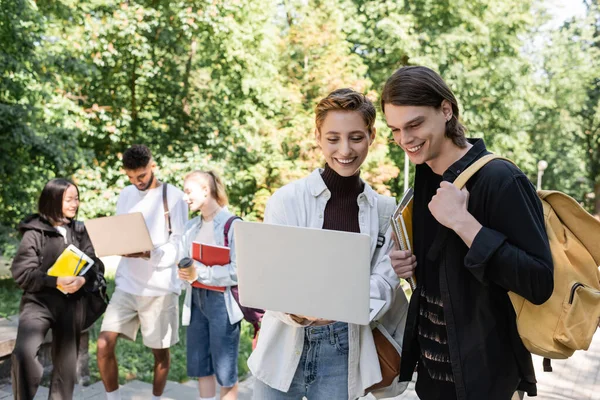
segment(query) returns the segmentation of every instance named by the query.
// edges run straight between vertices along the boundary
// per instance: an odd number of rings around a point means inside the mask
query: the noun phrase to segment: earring
[[[447,116],[446,121],[449,122],[452,118],[453,115],[451,114]]]

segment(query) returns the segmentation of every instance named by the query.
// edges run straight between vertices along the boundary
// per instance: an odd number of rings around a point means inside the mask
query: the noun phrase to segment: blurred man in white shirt
[[[107,400],[121,400],[118,382],[118,369],[115,348],[119,336],[134,340],[140,327],[144,344],[152,350],[155,359],[153,389],[153,399],[159,399],[166,384],[170,363],[169,348],[178,342],[178,299],[181,289],[176,266],[177,242],[188,219],[188,209],[181,190],[160,181],[155,176],[156,164],[148,147],[141,145],[134,145],[123,153],[123,167],[132,185],[125,187],[120,194],[117,204],[117,214],[139,212],[143,215],[155,248],[151,251],[123,256],[116,273],[116,288],[105,314],[98,340],[98,366],[107,394]]]

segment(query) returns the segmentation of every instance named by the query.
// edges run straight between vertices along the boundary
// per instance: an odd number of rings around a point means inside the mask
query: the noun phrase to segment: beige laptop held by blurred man
[[[154,248],[146,223],[141,212],[98,218],[86,221],[84,223],[98,257],[117,255],[123,255],[149,251]]]
[[[370,286],[370,237],[364,234],[246,222],[237,222],[234,233],[236,258],[237,262],[240,302],[245,306],[364,325],[369,324],[370,304],[369,294]]]

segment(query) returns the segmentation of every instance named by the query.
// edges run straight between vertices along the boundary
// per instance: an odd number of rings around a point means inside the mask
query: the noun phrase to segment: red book
[[[225,265],[230,263],[230,249],[227,247],[212,245],[196,242],[192,242],[192,258],[195,260],[200,262],[208,267],[215,265]],[[225,287],[204,285],[196,280],[192,284],[193,287],[206,289],[220,292],[224,292],[226,288]]]

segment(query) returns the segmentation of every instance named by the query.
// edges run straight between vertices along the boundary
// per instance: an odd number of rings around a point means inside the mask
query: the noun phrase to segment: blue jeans
[[[328,325],[305,328],[305,336],[302,354],[290,387],[287,393],[272,388],[259,380],[255,380],[253,400],[300,400],[304,396],[309,400],[335,400],[348,398],[348,354],[349,350],[348,331],[348,323],[336,322]]]
[[[240,323],[230,324],[223,293],[193,287],[192,296],[191,320],[187,330],[187,372],[189,377],[203,377],[216,375],[216,379],[221,387],[233,387],[238,379],[238,356],[240,336]]]

